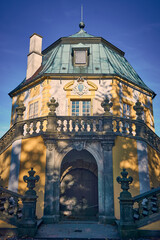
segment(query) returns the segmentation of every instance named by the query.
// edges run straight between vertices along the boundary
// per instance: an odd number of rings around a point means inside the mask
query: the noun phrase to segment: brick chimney
[[[35,33],[30,37],[30,44],[28,57],[27,64],[27,68],[26,79],[29,79],[38,69],[41,65],[42,61],[42,56],[41,52],[42,48],[42,36],[39,35]]]

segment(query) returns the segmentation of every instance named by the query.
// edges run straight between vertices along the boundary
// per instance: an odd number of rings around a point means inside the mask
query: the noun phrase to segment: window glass
[[[79,101],[72,101],[72,116],[79,116]]]
[[[82,104],[83,108],[82,111],[82,115],[85,116],[89,116],[90,114],[90,101],[83,101]]]
[[[29,118],[34,118],[38,117],[38,100],[37,102],[30,104],[29,109]]]
[[[74,51],[75,63],[76,64],[86,64],[86,51]]]
[[[123,117],[128,118],[130,117],[131,111],[131,106],[129,104],[125,103],[123,103]]]
[[[87,116],[91,115],[91,102],[89,101],[83,100],[85,101],[80,100],[82,101],[72,101],[72,116]]]

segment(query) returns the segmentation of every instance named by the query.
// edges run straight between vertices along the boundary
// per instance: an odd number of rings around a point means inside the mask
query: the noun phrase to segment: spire
[[[85,25],[83,21],[83,5],[81,5],[81,22],[79,24],[80,29],[82,29],[86,26]]]

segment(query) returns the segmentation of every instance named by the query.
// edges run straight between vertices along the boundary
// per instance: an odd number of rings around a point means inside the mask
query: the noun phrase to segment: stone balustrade
[[[27,137],[29,136],[36,135],[40,135],[44,133],[45,131],[46,133],[47,125],[47,117],[42,117],[40,118],[30,119],[24,122],[23,127],[23,131],[22,135]]]
[[[14,225],[17,225],[17,221],[21,219],[22,217],[22,198],[23,196],[14,192],[11,191],[5,188],[1,187],[0,188],[0,219],[1,219],[8,222]]]
[[[65,134],[66,133],[79,133],[83,134],[102,132],[103,130],[103,121],[101,117],[88,117],[84,116],[84,117],[75,116],[73,117],[57,117],[57,131]]]
[[[117,181],[121,186],[122,192],[121,190],[119,200],[120,204],[120,219],[118,222],[119,230],[121,238],[122,239],[133,239],[131,238],[137,239],[139,232],[139,228],[154,222],[160,220],[160,187],[151,190],[142,194],[132,197],[131,193],[129,191],[130,185],[133,181],[133,180],[132,176],[128,177],[128,173],[125,168],[121,173],[122,177],[118,176]]]
[[[8,223],[14,225],[18,227],[18,235],[21,236],[34,236],[36,232],[37,228],[36,206],[37,197],[36,192],[34,189],[36,184],[39,180],[40,179],[39,175],[34,176],[36,172],[35,172],[32,167],[31,169],[28,173],[28,177],[26,174],[23,178],[24,182],[27,183],[27,187],[28,189],[23,196],[15,192],[9,190],[1,186],[0,187],[0,220],[3,220]],[[0,175],[0,181],[2,185],[4,183],[3,182]]]
[[[51,134],[56,140],[59,134],[63,135],[68,138],[68,137],[72,138],[74,136],[81,136],[89,138],[93,135],[95,139],[106,137],[106,135],[110,135],[121,136],[142,140],[146,142],[159,152],[160,150],[160,138],[141,120],[132,120],[127,118],[112,116],[47,116],[26,120],[20,121],[14,124],[10,129],[0,140],[0,152],[2,152],[17,139],[22,138],[34,137],[34,136]]]
[[[149,223],[150,217],[154,215],[155,219],[155,221],[157,217],[159,221],[160,215],[157,213],[160,213],[160,186],[159,188],[153,189],[150,191],[144,193],[137,196],[133,197],[133,211],[134,215],[133,215],[135,223],[136,223],[138,227],[141,227],[145,225],[147,220],[147,223]]]

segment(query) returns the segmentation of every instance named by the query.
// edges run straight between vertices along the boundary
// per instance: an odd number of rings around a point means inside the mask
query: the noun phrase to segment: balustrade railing
[[[0,187],[0,219],[4,219],[3,220],[8,222],[12,224],[17,226],[18,224],[18,219],[19,221],[22,217],[22,205],[23,207],[22,201],[23,195],[18,194],[2,187]]]
[[[160,186],[159,188],[153,189],[149,191],[134,197],[133,198],[133,216],[136,224],[137,222],[138,226],[140,226],[145,225],[143,224],[147,222],[151,219],[149,217],[154,215],[156,220],[157,215],[156,214],[160,213]],[[160,216],[158,216],[159,217],[160,219]]]
[[[37,135],[44,134],[42,133],[46,132],[47,124],[47,117],[39,117],[41,118],[30,119],[26,121],[25,122],[23,125],[23,136],[28,136]]]
[[[100,117],[78,117],[63,117],[59,116],[61,117],[57,117],[57,130],[58,132],[67,133],[91,133],[102,132],[103,130],[103,119]]]
[[[18,138],[25,138],[40,135],[46,134],[50,132],[56,137],[56,133],[65,135],[70,133],[70,136],[78,134],[89,136],[93,133],[95,137],[99,135],[102,136],[109,134],[134,138],[146,141],[150,145],[157,150],[160,151],[160,139],[143,121],[137,120],[133,120],[121,117],[111,116],[47,116],[45,117],[41,117],[18,122],[14,124],[10,130],[0,139],[0,152],[4,151],[7,146],[12,143],[12,141]]]
[[[160,187],[151,190],[142,194],[132,197],[131,193],[127,190],[129,190],[129,185],[133,183],[133,179],[132,176],[128,177],[128,173],[125,168],[121,173],[122,177],[118,176],[117,181],[121,186],[122,191],[120,193],[120,198],[119,196],[120,204],[120,220],[118,224],[121,237],[121,239],[129,239],[133,237],[133,238],[137,239],[137,235],[139,228],[149,224],[156,221],[160,220]]]
[[[19,236],[34,236],[36,232],[37,228],[36,206],[37,197],[36,192],[34,189],[35,188],[35,184],[39,181],[40,178],[37,174],[35,177],[35,172],[32,167],[28,172],[29,176],[25,175],[23,179],[25,183],[26,181],[28,190],[26,191],[24,195],[21,195],[17,193],[7,189],[1,186],[0,189],[0,219],[3,220],[8,223],[14,225],[18,227],[18,232]]]

